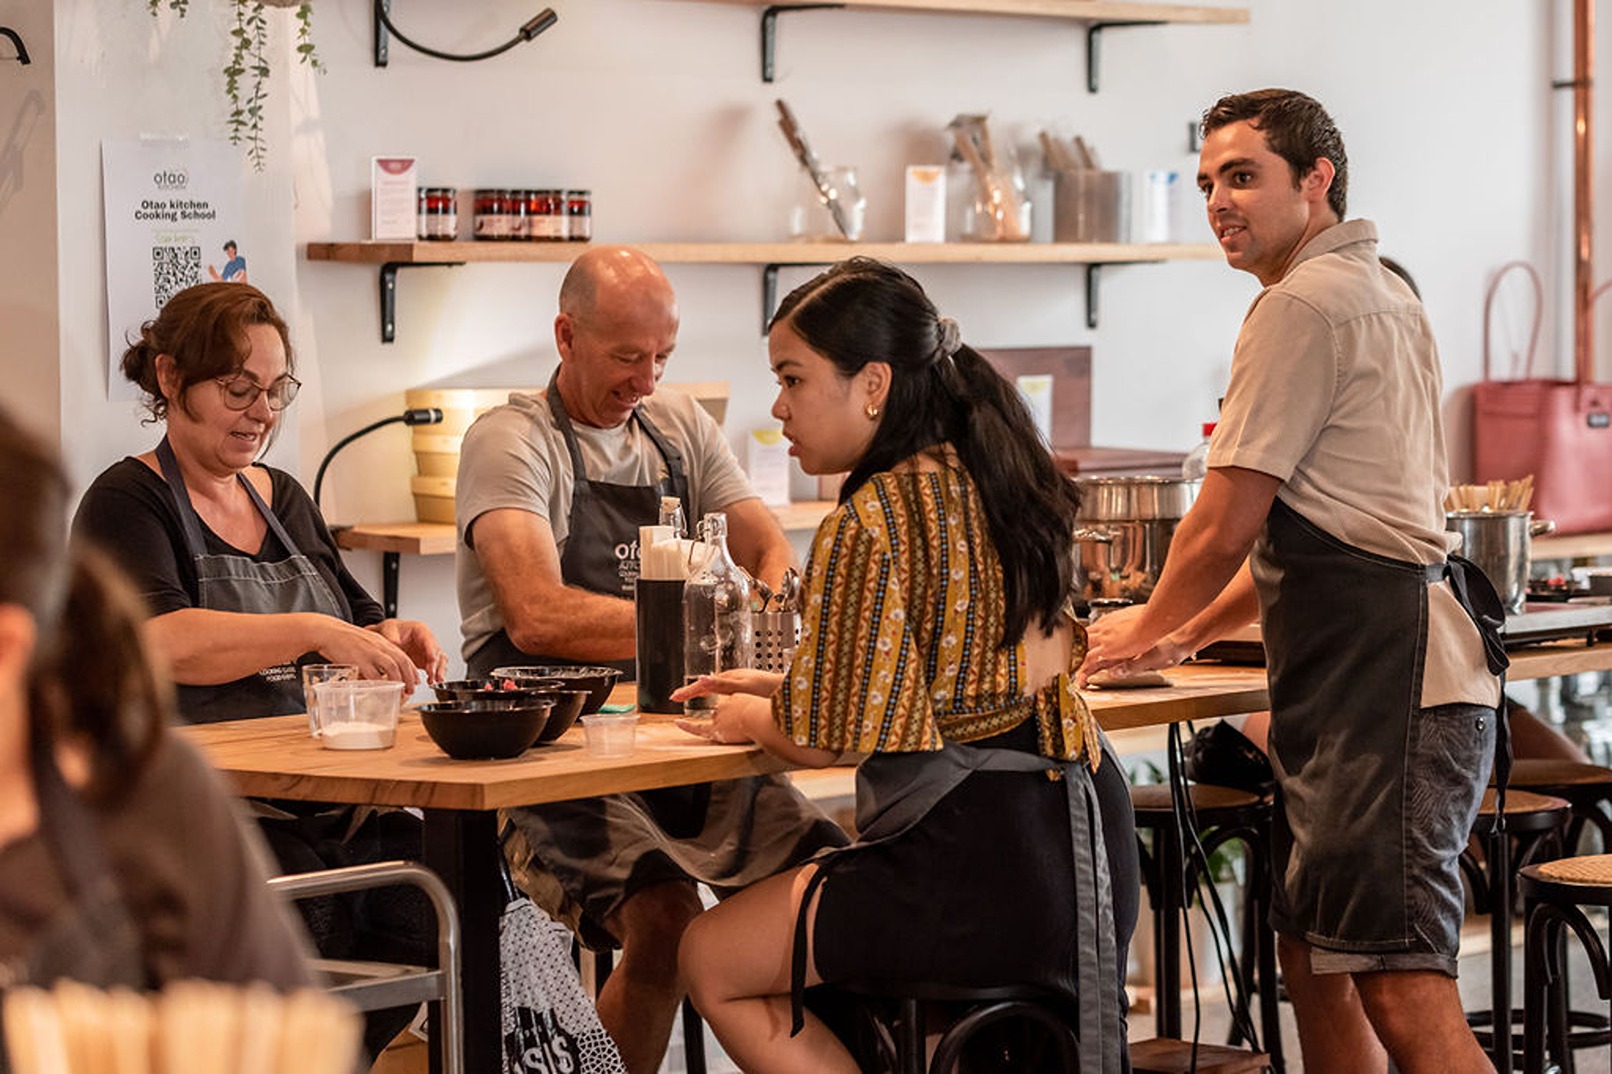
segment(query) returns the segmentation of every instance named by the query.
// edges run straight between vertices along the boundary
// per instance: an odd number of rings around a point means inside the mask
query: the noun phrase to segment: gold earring
[[[880,412],[880,408],[874,404],[870,403],[865,406],[864,411],[867,417],[870,421],[874,421],[878,419]]]

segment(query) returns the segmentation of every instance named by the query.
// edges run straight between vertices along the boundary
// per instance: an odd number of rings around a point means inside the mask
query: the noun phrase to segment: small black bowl
[[[533,691],[539,696],[554,703],[550,716],[537,741],[541,745],[551,743],[569,730],[582,713],[590,693],[585,689],[556,686]]]
[[[433,689],[439,702],[490,700],[530,699],[533,690],[524,681],[514,687],[505,685],[507,680],[486,677],[473,679],[445,681],[434,685]]]
[[[534,677],[561,680],[563,687],[589,690],[589,695],[579,715],[587,715],[598,711],[608,698],[612,689],[623,673],[618,669],[598,666],[551,665],[547,666],[513,666],[494,669],[491,675],[510,677],[517,680]]]
[[[516,757],[532,746],[546,728],[554,705],[549,699],[501,700],[494,699],[444,702],[421,705],[418,710],[428,735],[449,756],[458,759],[499,759]]]

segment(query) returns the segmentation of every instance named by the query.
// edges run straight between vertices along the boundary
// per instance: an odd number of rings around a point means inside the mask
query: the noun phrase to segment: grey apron
[[[625,485],[588,479],[579,443],[557,386],[557,369],[544,394],[555,424],[565,441],[572,465],[573,478],[566,547],[561,559],[561,576],[565,584],[606,595],[631,599],[636,578],[636,556],[622,554],[621,550],[636,548],[640,527],[657,522],[660,497],[675,495],[682,502],[685,518],[692,518],[692,505],[682,455],[639,409],[627,420],[637,421],[665,462],[666,476],[652,485]],[[524,652],[513,644],[506,630],[500,629],[468,659],[468,672],[472,677],[484,675],[497,666],[578,663],[568,659]],[[629,677],[636,677],[635,660],[609,662]]]
[[[39,811],[39,832],[59,871],[68,900],[59,914],[43,929],[25,960],[0,966],[0,985],[48,987],[60,979],[72,980],[100,988],[125,987],[144,990],[152,984],[143,964],[140,934],[123,901],[99,832],[89,810],[66,784],[49,753],[49,747],[36,737],[29,753]],[[0,1073],[8,1070],[6,1049],[0,1046]],[[4,1028],[0,1024],[0,1041],[4,1041]]]
[[[551,873],[580,912],[579,930],[586,944],[599,949],[614,942],[603,924],[629,894],[652,883],[692,878],[725,895],[800,863],[822,847],[844,845],[845,834],[780,776],[765,776],[561,802],[512,810],[509,817],[525,837],[537,861]],[[633,415],[665,461],[667,476],[655,485],[621,485],[587,479],[579,444],[553,377],[545,396],[570,453],[573,470],[573,497],[561,570],[564,583],[607,595],[631,597],[633,578],[624,576],[616,548],[636,542],[639,526],[656,523],[661,495],[677,495],[688,518],[693,515],[682,455],[639,410]],[[501,629],[469,659],[469,673],[476,677],[499,665],[572,662],[519,651]],[[613,664],[633,674],[633,660]]]
[[[197,607],[209,610],[255,614],[313,612],[347,620],[342,605],[310,559],[301,553],[279,520],[243,474],[236,475],[287,558],[266,564],[243,554],[210,554],[207,550],[201,520],[194,509],[167,438],[156,448],[156,455],[175,502],[198,583]],[[248,717],[291,714],[305,711],[306,705],[296,664],[284,664],[266,668],[233,682],[214,686],[178,686],[179,709],[188,723],[204,723]]]
[[[1068,803],[1071,845],[1075,872],[1072,882],[1077,924],[1076,949],[1081,955],[1074,968],[1082,1074],[1112,1074],[1122,1069],[1122,1041],[1126,1032],[1119,981],[1114,971],[1117,959],[1109,869],[1091,771],[1083,761],[1059,761],[1018,750],[975,747],[948,741],[939,752],[879,753],[868,757],[857,769],[856,847],[895,839],[920,822],[938,803],[975,771],[1010,771],[1041,775],[1063,782]],[[803,892],[796,920],[791,966],[792,1035],[803,1027],[802,1000],[805,980],[807,912],[815,892],[831,871],[835,851],[819,854],[819,868]]]
[[[1449,577],[1456,598],[1481,632],[1490,672],[1501,676],[1508,661],[1499,634],[1504,612],[1483,573],[1459,556],[1431,566],[1396,560],[1348,545],[1315,526],[1277,498],[1253,554],[1252,567],[1260,599],[1272,718],[1269,749],[1279,785],[1281,814],[1274,851],[1276,920],[1283,929],[1302,933],[1319,946],[1354,953],[1400,953],[1430,920],[1374,881],[1403,874],[1411,833],[1428,832],[1460,852],[1475,814],[1485,772],[1470,772],[1462,786],[1429,787],[1411,771],[1422,739],[1422,673],[1428,634],[1428,586]],[[1510,763],[1503,702],[1493,716],[1497,781],[1502,786]],[[1489,732],[1479,724],[1453,728],[1442,752],[1454,757]],[[1452,852],[1447,888],[1428,896],[1459,904],[1461,890]],[[1336,866],[1345,846],[1355,848],[1352,876]],[[1488,760],[1479,752],[1470,762],[1479,768]],[[1395,781],[1403,781],[1405,794],[1391,793]],[[1361,832],[1376,832],[1381,838],[1362,840]]]

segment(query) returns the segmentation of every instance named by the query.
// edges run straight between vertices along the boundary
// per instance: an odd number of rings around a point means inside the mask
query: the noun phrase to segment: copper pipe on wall
[[[1574,0],[1574,90],[1575,233],[1574,305],[1575,319],[1575,379],[1585,382],[1594,381],[1594,328],[1592,289],[1594,285],[1593,232],[1593,186],[1592,115],[1595,23],[1594,0]]]

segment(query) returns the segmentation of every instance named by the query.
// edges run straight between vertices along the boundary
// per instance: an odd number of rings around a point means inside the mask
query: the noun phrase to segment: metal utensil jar
[[[1199,480],[1157,476],[1076,478],[1082,499],[1075,536],[1080,548],[1079,601],[1089,606],[1095,601],[1145,602],[1157,584],[1174,531],[1194,501],[1200,485]]]
[[[1516,615],[1523,610],[1531,562],[1531,537],[1553,532],[1555,523],[1547,520],[1533,520],[1531,511],[1464,511],[1446,513],[1446,529],[1459,534],[1463,538],[1459,553],[1479,566],[1494,586],[1508,612]]]

